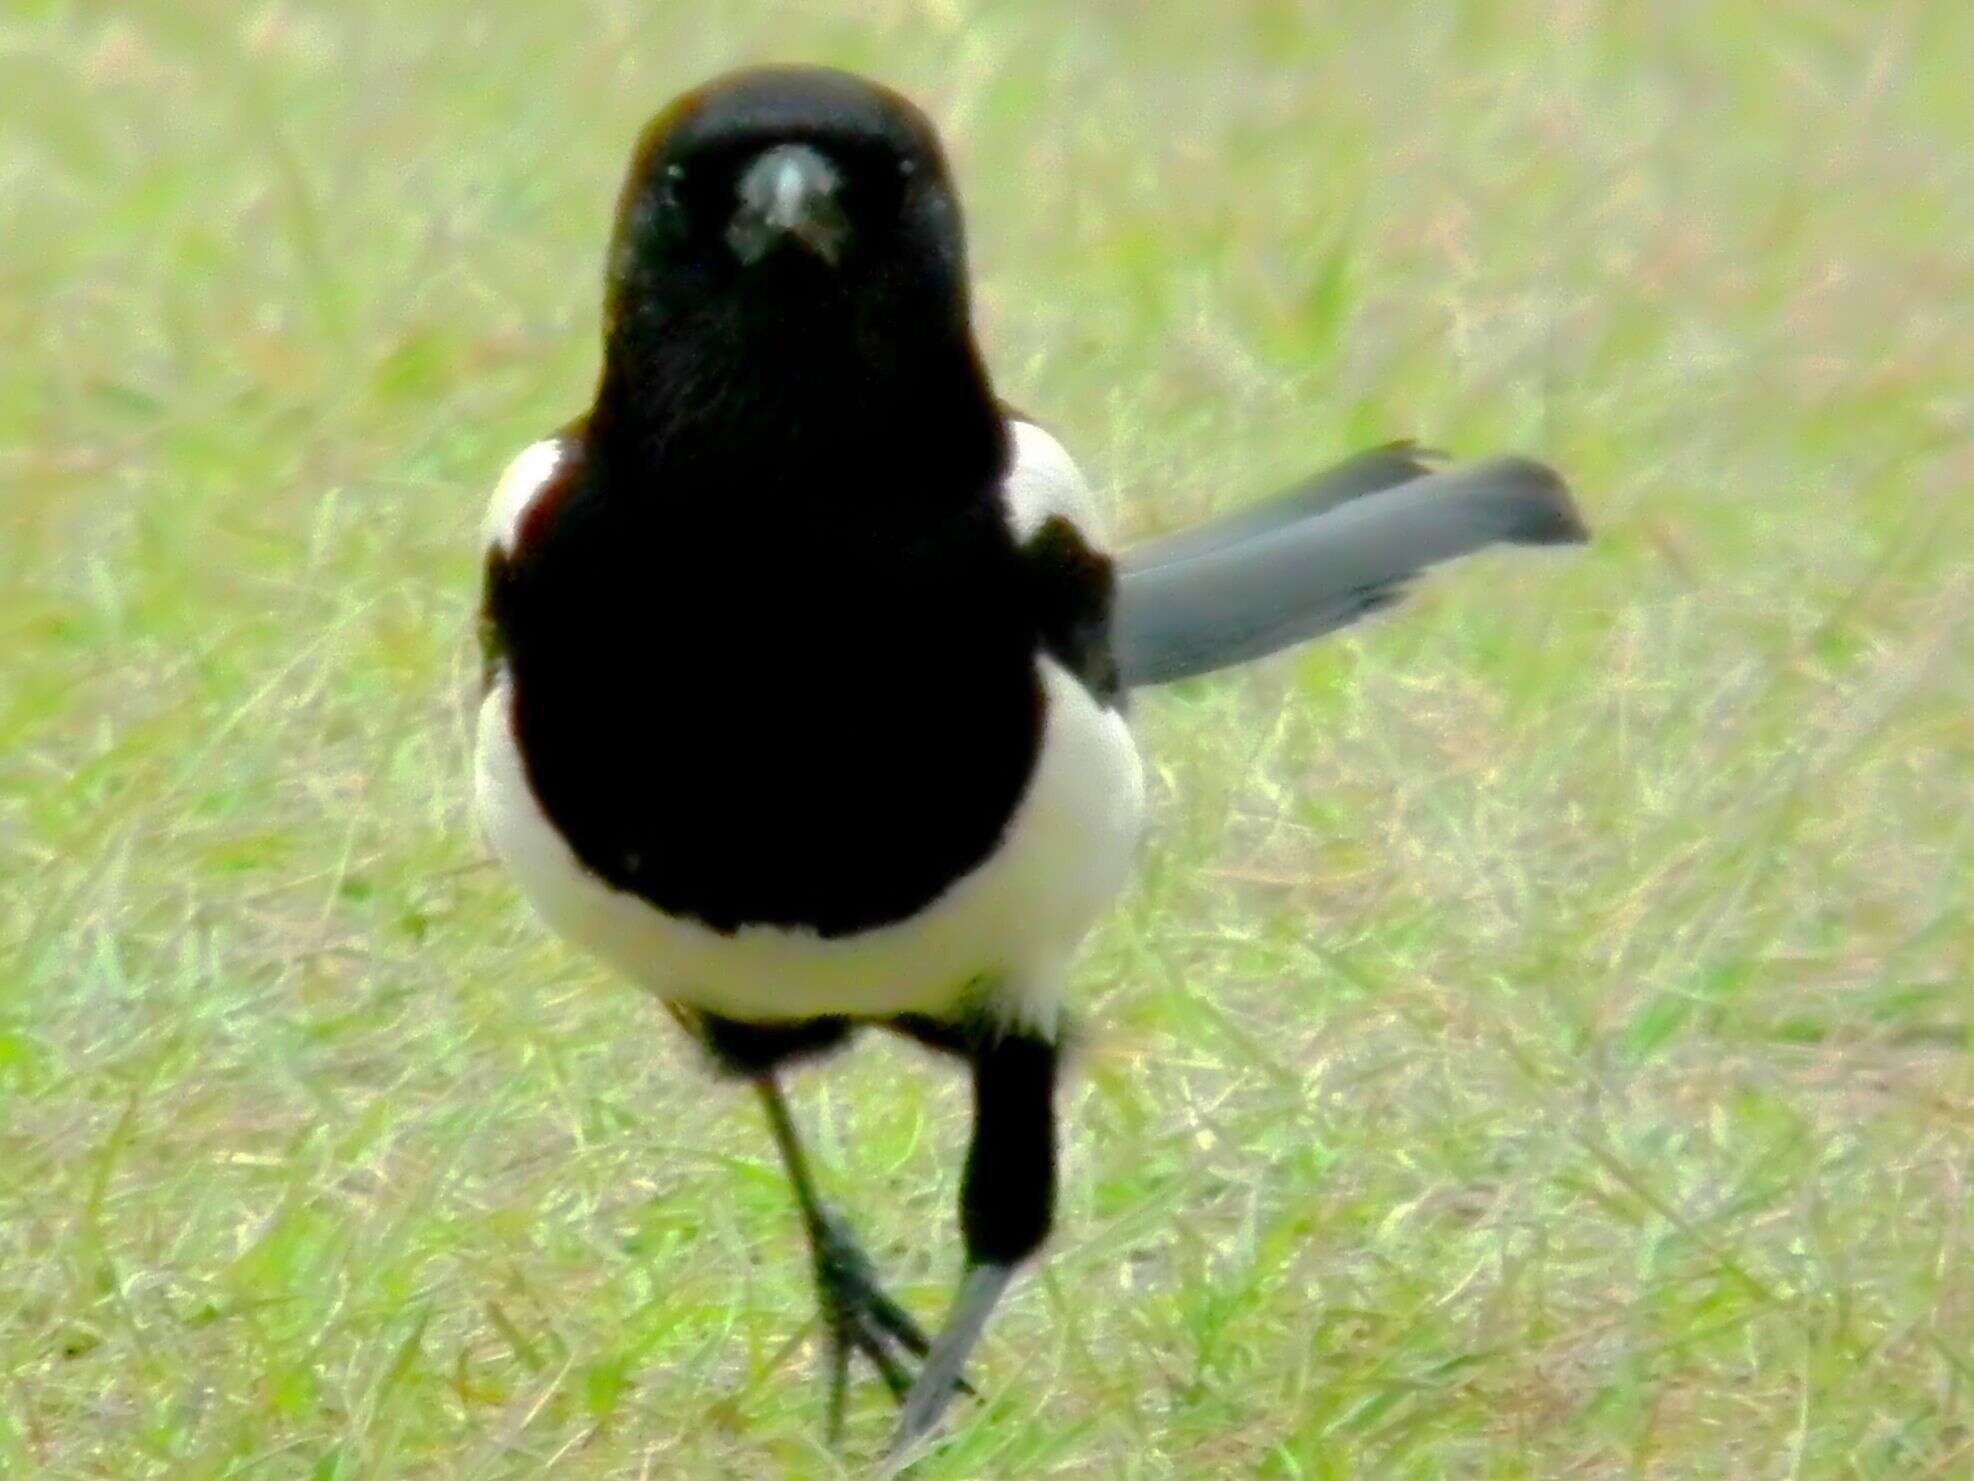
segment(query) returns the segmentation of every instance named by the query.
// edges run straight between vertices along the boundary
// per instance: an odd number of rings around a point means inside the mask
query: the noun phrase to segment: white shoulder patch
[[[1016,537],[1025,540],[1052,516],[1065,516],[1094,547],[1103,548],[1108,542],[1103,519],[1093,491],[1062,445],[1050,433],[1028,422],[1009,421],[1013,457],[1002,487]]]
[[[568,450],[562,438],[550,438],[531,444],[512,460],[499,480],[484,523],[484,537],[489,545],[497,545],[505,554],[513,551],[524,516],[536,497],[555,475]]]

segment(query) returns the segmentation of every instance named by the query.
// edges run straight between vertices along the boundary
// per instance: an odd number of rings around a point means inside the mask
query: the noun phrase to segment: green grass
[[[856,1475],[887,1431],[882,1393],[860,1391],[844,1463],[822,1449],[801,1239],[751,1103],[712,1084],[652,1004],[544,937],[476,843],[464,807],[479,513],[501,462],[584,403],[594,370],[599,260],[617,173],[641,119],[674,90],[741,59],[813,57],[873,71],[923,98],[948,134],[971,210],[984,337],[1005,393],[1055,425],[1139,532],[1184,522],[1372,440],[1539,453],[1571,473],[1599,540],[1580,558],[1493,557],[1435,579],[1404,611],[1299,657],[1144,702],[1158,818],[1138,886],[1086,954],[1061,1232],[977,1362],[983,1397],[927,1477],[1962,1476],[1974,1468],[1974,1293],[1967,1252],[1974,1008],[1974,315],[1974,6],[1927,3],[1129,4],[585,5],[10,0],[0,10],[0,1145],[0,1473],[27,1477]],[[949,1072],[877,1043],[797,1090],[829,1177],[911,1305],[935,1317],[957,1270],[950,1216],[965,1100]]]

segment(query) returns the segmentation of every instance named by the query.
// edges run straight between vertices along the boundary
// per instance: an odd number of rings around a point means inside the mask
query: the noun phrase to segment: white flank
[[[726,934],[660,912],[636,896],[610,888],[583,866],[538,806],[512,735],[510,686],[503,677],[483,701],[478,728],[476,800],[481,826],[526,896],[553,929],[661,997],[741,1019],[799,1018],[822,1014],[881,1015],[949,1009],[972,987],[986,986],[988,1003],[1011,1018],[1049,1027],[1070,959],[1081,939],[1127,880],[1142,827],[1144,799],[1141,763],[1123,717],[1101,706],[1060,665],[1039,658],[1047,704],[1043,748],[1027,791],[997,848],[984,862],[907,921],[829,940],[807,930],[757,926]]]
[[[584,867],[538,805],[513,737],[511,682],[501,674],[483,702],[478,723],[475,790],[478,818],[489,842],[549,926],[660,997],[740,1019],[771,1020],[830,1014],[873,1016],[946,1010],[976,991],[990,1010],[1050,1032],[1070,961],[1080,941],[1128,880],[1144,820],[1142,765],[1126,722],[1051,658],[1037,656],[1046,706],[1041,749],[1028,787],[994,852],[918,913],[902,922],[828,940],[811,931],[754,925],[727,935],[659,911],[638,897],[610,887]],[[1005,503],[1017,532],[1025,535],[1056,513],[1088,529],[1094,500],[1056,439],[1025,423],[1012,423],[1017,457],[1005,487]],[[560,462],[561,444],[546,441],[526,450],[504,476],[490,519],[490,536],[508,550],[528,503]]]

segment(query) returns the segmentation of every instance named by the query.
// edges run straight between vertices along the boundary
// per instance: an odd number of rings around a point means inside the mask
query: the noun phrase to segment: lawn
[[[544,936],[478,844],[465,810],[480,512],[504,459],[585,404],[594,374],[601,252],[619,171],[642,119],[676,90],[739,60],[803,57],[869,70],[922,99],[947,135],[970,210],[983,341],[1004,393],[1054,426],[1136,533],[1176,526],[1364,445],[1406,435],[1465,454],[1520,449],[1568,471],[1598,539],[1575,556],[1496,555],[1435,576],[1407,607],[1300,655],[1142,701],[1157,820],[1136,888],[1084,956],[1060,1232],[975,1363],[981,1392],[925,1477],[1958,1476],[1974,1473],[1974,1281],[1967,1254],[1974,1133],[1974,98],[1974,8],[1963,0],[1149,5],[893,0],[850,6],[6,0],[0,13],[0,1448],[8,1477],[861,1475],[890,1422],[882,1390],[860,1386],[842,1459],[826,1450],[802,1237],[752,1099],[717,1086],[655,1005]],[[794,1087],[831,1185],[909,1304],[936,1318],[958,1270],[952,1211],[966,1097],[950,1069],[880,1042]]]

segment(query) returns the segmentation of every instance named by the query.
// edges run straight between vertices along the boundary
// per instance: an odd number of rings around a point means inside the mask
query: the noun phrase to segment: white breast
[[[881,1016],[911,1011],[938,1012],[979,987],[1008,1016],[1049,1023],[1067,964],[1079,941],[1125,883],[1142,826],[1143,786],[1140,760],[1123,717],[1098,705],[1073,677],[1047,658],[1039,659],[1048,706],[1043,747],[1026,793],[997,850],[919,913],[901,922],[842,938],[777,927],[744,927],[730,935],[663,914],[636,896],[610,888],[583,866],[538,806],[512,735],[510,686],[500,680],[483,701],[478,728],[476,803],[483,830],[523,891],[552,928],[658,995],[733,1017],[767,1019],[833,1014]]]

